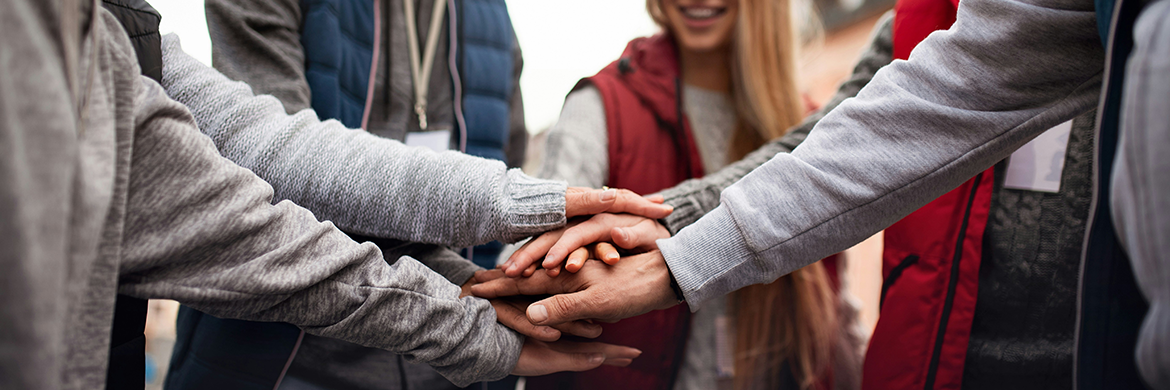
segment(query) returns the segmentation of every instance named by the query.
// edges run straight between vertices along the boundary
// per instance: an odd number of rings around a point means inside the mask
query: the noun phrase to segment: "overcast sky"
[[[557,117],[565,95],[578,79],[592,75],[619,56],[629,40],[635,37],[653,34],[657,29],[646,13],[643,0],[506,0],[518,38],[524,53],[524,71],[520,82],[525,102],[526,120],[529,130],[534,133],[553,124]],[[184,49],[198,60],[210,64],[210,43],[207,33],[202,0],[149,0],[163,15],[161,30],[165,33],[174,32],[180,36]]]

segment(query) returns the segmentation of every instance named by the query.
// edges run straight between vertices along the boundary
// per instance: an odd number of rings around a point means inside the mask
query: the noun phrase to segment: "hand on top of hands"
[[[563,333],[589,338],[595,338],[601,334],[601,326],[585,321],[570,321],[549,325],[535,325],[526,317],[525,310],[534,299],[518,297],[500,297],[488,300],[496,311],[498,322],[526,336],[519,359],[511,374],[525,376],[543,375],[563,371],[583,371],[593,369],[601,365],[624,366],[628,365],[642,353],[639,349],[597,342],[585,342],[557,341]],[[503,276],[501,271],[478,271],[475,276],[463,285],[460,297],[470,295],[471,285]]]
[[[599,259],[610,265],[617,263],[621,255],[617,249],[607,242],[612,242],[622,249],[639,252],[657,249],[656,240],[670,237],[669,232],[654,219],[628,214],[610,214],[606,213],[592,216],[587,219],[574,221],[562,228],[545,233],[531,240],[515,252],[501,267],[508,277],[530,276],[536,271],[538,263],[551,277],[559,274],[562,262],[569,258],[564,268],[570,272],[577,272],[589,258]],[[597,243],[590,248],[585,246]]]
[[[566,192],[565,216],[569,218],[606,212],[613,213],[625,213],[643,216],[649,218],[656,219],[668,216],[673,209],[671,206],[662,204],[664,200],[663,196],[655,195],[644,197],[626,189],[594,189],[583,187],[569,187]]]

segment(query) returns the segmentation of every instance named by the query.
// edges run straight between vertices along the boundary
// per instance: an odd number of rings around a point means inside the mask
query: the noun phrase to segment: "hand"
[[[657,220],[628,214],[598,214],[583,222],[575,223],[560,229],[547,232],[531,240],[515,252],[502,266],[508,276],[514,277],[522,275],[529,276],[535,269],[535,263],[543,256],[542,266],[552,276],[559,274],[561,262],[569,257],[564,269],[576,273],[590,256],[590,250],[584,249],[586,245],[597,242],[611,241],[623,249],[641,251],[657,249],[656,240],[670,237],[669,233]],[[599,243],[592,251],[593,257],[611,265],[616,263],[620,258],[618,251],[611,245]]]
[[[591,215],[604,212],[633,214],[655,219],[663,218],[669,215],[673,210],[672,206],[663,205],[664,199],[661,195],[653,195],[649,197],[643,197],[631,191],[622,189],[609,189],[599,190],[582,187],[569,187],[566,192],[565,214],[567,218],[585,215]]]
[[[547,342],[557,341],[564,333],[587,338],[597,338],[602,332],[602,326],[584,321],[575,321],[549,326],[540,326],[532,324],[525,315],[527,308],[535,299],[527,297],[503,297],[489,300],[496,312],[498,322],[528,337]],[[471,288],[474,284],[492,280],[503,276],[503,272],[496,270],[489,271],[479,271],[461,287],[462,292],[460,298],[471,295]]]
[[[562,371],[583,371],[596,368],[603,364],[622,367],[629,365],[633,359],[639,356],[642,352],[634,348],[594,342],[582,343],[563,341],[549,343],[527,338],[522,348],[521,354],[516,366],[511,374],[521,376],[536,376],[549,374]]]
[[[661,253],[657,250],[628,257],[611,266],[597,261],[587,261],[578,273],[563,273],[555,277],[542,273],[537,273],[527,278],[501,278],[472,286],[471,290],[477,296],[488,298],[516,295],[558,294],[532,304],[527,308],[527,317],[534,325],[548,325],[583,319],[615,320],[627,318],[654,310],[668,308],[677,303],[671,287],[669,270]]]

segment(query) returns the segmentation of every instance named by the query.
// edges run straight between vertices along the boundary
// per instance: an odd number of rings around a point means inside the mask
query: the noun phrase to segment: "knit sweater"
[[[318,222],[311,213],[286,200],[273,203],[274,189],[251,172],[222,157],[183,105],[168,98],[161,86],[140,76],[133,50],[117,20],[88,1],[74,0],[53,1],[3,0],[0,5],[1,55],[7,59],[0,75],[0,136],[4,150],[0,157],[0,263],[7,271],[0,274],[0,346],[0,389],[44,388],[91,389],[103,386],[115,294],[176,300],[208,313],[225,317],[293,323],[312,333],[402,353],[410,361],[430,364],[457,384],[501,377],[513,368],[522,338],[496,322],[494,310],[485,300],[458,297],[460,289],[409,257],[388,265],[375,245],[354,243],[329,222]],[[333,126],[302,117],[287,117],[275,99],[244,97],[239,86],[218,91],[258,103],[236,108],[261,122],[304,125],[322,132]],[[298,131],[279,133],[279,147],[295,148]],[[549,201],[547,210],[558,210],[557,201]],[[508,177],[501,165],[497,179]]]

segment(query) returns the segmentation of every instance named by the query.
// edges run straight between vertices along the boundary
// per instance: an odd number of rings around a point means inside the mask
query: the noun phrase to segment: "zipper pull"
[[[425,109],[425,103],[419,102],[415,104],[414,109],[419,121],[419,126],[421,131],[426,131],[428,126],[427,117]]]

